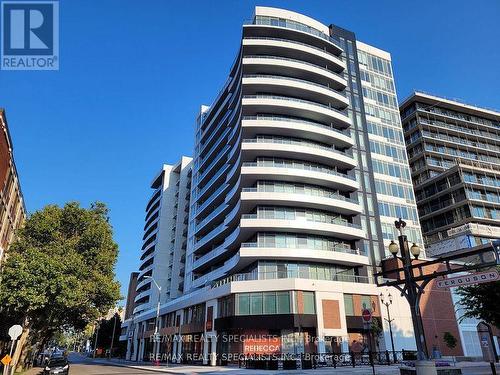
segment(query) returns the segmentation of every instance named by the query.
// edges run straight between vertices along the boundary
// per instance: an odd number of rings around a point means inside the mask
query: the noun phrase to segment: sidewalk
[[[143,370],[155,371],[160,373],[179,374],[193,375],[194,374],[216,374],[225,373],[229,375],[259,374],[269,375],[288,374],[286,375],[321,374],[346,374],[373,375],[372,368],[368,366],[353,367],[339,367],[335,369],[331,367],[327,367],[307,370],[283,370],[279,371],[271,370],[253,370],[229,366],[202,366],[188,365],[170,364],[168,367],[164,364],[156,367],[149,362],[136,362],[114,359],[109,360],[103,359],[90,359],[92,363],[110,364]],[[464,374],[490,374],[490,365],[486,362],[457,362],[456,367],[461,368]],[[375,374],[386,375],[399,375],[399,365],[392,365],[390,366],[375,366]],[[497,371],[500,373],[500,364],[496,364]]]
[[[92,359],[92,363],[109,364],[142,370],[156,371],[161,373],[193,375],[194,374],[217,374],[224,373],[230,375],[242,375],[261,374],[270,375],[287,374],[291,375],[314,374],[346,374],[373,375],[371,367],[367,366],[353,368],[351,367],[340,367],[336,369],[328,367],[306,370],[255,370],[240,368],[233,366],[214,366],[188,365],[172,364],[167,367],[165,364],[159,366],[155,366],[148,362],[133,362],[113,359],[109,360],[103,359]],[[375,374],[394,375],[399,374],[399,366],[375,366]]]
[[[283,370],[279,371],[271,370],[253,370],[235,367],[236,366],[206,366],[171,364],[167,366],[163,363],[159,366],[152,365],[150,362],[134,362],[117,359],[102,359],[98,358],[94,359],[78,355],[78,358],[75,364],[102,365],[110,365],[140,370],[154,371],[154,372],[170,374],[184,374],[188,375],[203,374],[207,375],[212,374],[243,375],[250,375],[254,374],[265,375],[276,375],[280,374],[291,375],[334,374],[345,374],[372,375],[372,368],[368,366],[356,367],[339,367],[335,369],[331,367],[327,367],[308,370]],[[457,362],[455,366],[462,369],[463,375],[486,375],[491,374],[489,362]],[[399,365],[393,365],[391,366],[375,366],[375,374],[380,375],[399,375]],[[40,374],[41,368],[33,368],[22,375],[36,375]],[[496,364],[497,371],[500,373],[500,364]]]

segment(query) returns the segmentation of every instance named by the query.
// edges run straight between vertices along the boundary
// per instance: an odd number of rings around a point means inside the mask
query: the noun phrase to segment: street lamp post
[[[153,351],[156,361],[156,357],[159,351],[159,344],[158,340],[159,326],[160,305],[161,299],[161,287],[152,276],[146,276],[143,278],[147,279],[151,279],[158,290],[158,297],[156,315],[155,328],[153,346]]]
[[[398,362],[397,361],[394,343],[392,328],[392,322],[395,319],[391,319],[390,311],[389,307],[392,303],[392,295],[389,293],[386,300],[385,296],[381,293],[380,292],[380,297],[381,301],[386,307],[388,318],[383,318],[388,322],[389,326],[390,336],[394,363]]]
[[[391,259],[386,259],[381,262],[381,271],[374,273],[377,286],[392,286],[399,290],[409,303],[413,326],[416,338],[417,354],[417,360],[415,364],[417,375],[436,375],[437,371],[434,363],[428,360],[427,350],[419,305],[421,297],[429,283],[439,277],[465,272],[476,272],[482,269],[489,269],[500,265],[500,241],[494,242],[490,246],[474,249],[456,254],[442,255],[435,259],[417,261],[421,250],[414,242],[410,248],[406,237],[403,232],[406,224],[401,218],[394,223],[400,234],[398,238],[399,246],[392,240],[388,249],[398,263],[392,264]],[[401,256],[397,255],[401,250]],[[472,257],[475,261],[469,261]],[[463,259],[469,259],[465,263]]]
[[[416,338],[417,358],[420,362],[428,360],[424,334],[419,305],[420,299],[423,289],[415,280],[412,266],[412,262],[418,259],[421,249],[414,242],[410,249],[409,247],[406,235],[404,235],[403,231],[407,223],[400,218],[395,223],[396,228],[401,234],[398,236],[399,246],[393,240],[389,246],[389,250],[394,257],[402,262],[404,271],[404,284],[405,296],[410,306],[413,325]],[[401,256],[396,255],[401,251]],[[414,260],[411,258],[413,254]]]

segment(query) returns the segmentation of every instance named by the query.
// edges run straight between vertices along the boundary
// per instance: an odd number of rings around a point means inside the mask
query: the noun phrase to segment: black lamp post
[[[389,326],[391,343],[392,350],[394,363],[398,362],[397,361],[395,349],[394,344],[392,328],[392,322],[395,319],[391,319],[389,306],[392,304],[392,295],[389,293],[386,300],[385,297],[381,292],[380,294],[380,298],[382,303],[386,306],[388,318],[383,318],[388,322]]]
[[[407,300],[410,306],[411,313],[414,331],[416,337],[417,357],[418,360],[427,360],[427,352],[423,327],[419,306],[420,298],[424,288],[415,281],[412,265],[412,262],[418,259],[421,250],[419,246],[414,243],[410,248],[408,244],[407,237],[402,233],[407,223],[400,218],[395,222],[395,226],[401,234],[398,236],[399,246],[393,240],[389,246],[389,250],[394,257],[402,261],[404,272],[404,284],[403,293]],[[397,256],[399,251],[401,251],[401,256]]]

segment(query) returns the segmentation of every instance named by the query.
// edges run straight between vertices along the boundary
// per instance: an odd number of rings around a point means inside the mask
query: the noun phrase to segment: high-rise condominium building
[[[16,231],[22,224],[26,217],[26,211],[25,206],[13,155],[13,147],[9,132],[5,111],[0,107],[0,267],[10,244],[14,237]]]
[[[136,295],[134,301],[133,315],[136,315],[152,307],[156,307],[159,299],[162,304],[182,294],[184,281],[186,244],[187,240],[187,223],[191,185],[191,158],[183,157],[176,165],[165,165],[153,179],[151,184],[152,194],[146,206],[146,210],[143,240],[141,251],[139,272],[136,278]]]
[[[433,255],[464,248],[479,246],[500,237],[500,112],[477,107],[419,92],[415,92],[400,105],[401,113],[419,213],[421,225],[428,251]]]
[[[393,228],[395,217],[406,219],[408,237],[415,242],[422,242],[401,125],[389,53],[357,41],[353,33],[334,26],[329,27],[304,15],[276,8],[256,7],[253,19],[243,26],[241,44],[228,78],[211,106],[203,106],[196,123],[184,285],[184,295],[161,306],[159,326],[162,337],[182,337],[182,341],[166,340],[157,345],[146,338],[152,334],[156,323],[154,310],[145,310],[123,325],[124,332],[138,326],[129,344],[130,358],[148,358],[151,353],[205,355],[209,354],[252,353],[251,336],[261,334],[278,335],[280,353],[336,352],[359,348],[385,349],[391,340],[372,275],[372,267],[384,257],[387,241],[396,237]],[[395,348],[413,349],[412,331],[407,304],[394,290]],[[361,317],[363,309],[369,309],[385,331],[379,340],[369,340],[366,336]],[[216,340],[233,334],[244,335],[246,340]],[[204,340],[195,340],[202,333]]]

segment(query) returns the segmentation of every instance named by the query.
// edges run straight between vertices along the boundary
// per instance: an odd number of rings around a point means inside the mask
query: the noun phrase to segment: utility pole
[[[392,328],[392,322],[395,319],[391,319],[389,306],[393,303],[392,295],[389,293],[387,297],[389,299],[385,299],[385,296],[381,293],[380,292],[380,297],[381,301],[386,307],[388,317],[387,319],[383,318],[388,322],[389,325],[391,344],[393,356],[394,363],[398,362],[397,361],[394,343]]]
[[[155,363],[156,362],[158,353],[159,353],[160,342],[159,335],[159,328],[160,330],[159,323],[160,310],[161,300],[161,292],[162,288],[161,287],[152,276],[146,276],[143,278],[147,279],[145,278],[151,279],[154,284],[158,290],[158,294],[157,307],[156,313],[155,328],[153,346],[153,351],[155,359]]]
[[[96,353],[98,336],[100,325],[99,321],[96,326],[96,333],[94,346],[93,353],[93,358],[97,357],[96,356]]]
[[[117,317],[117,315],[115,312],[114,319],[114,323],[113,327],[112,338],[110,348],[110,359],[112,356],[113,347],[114,343],[115,333]]]

